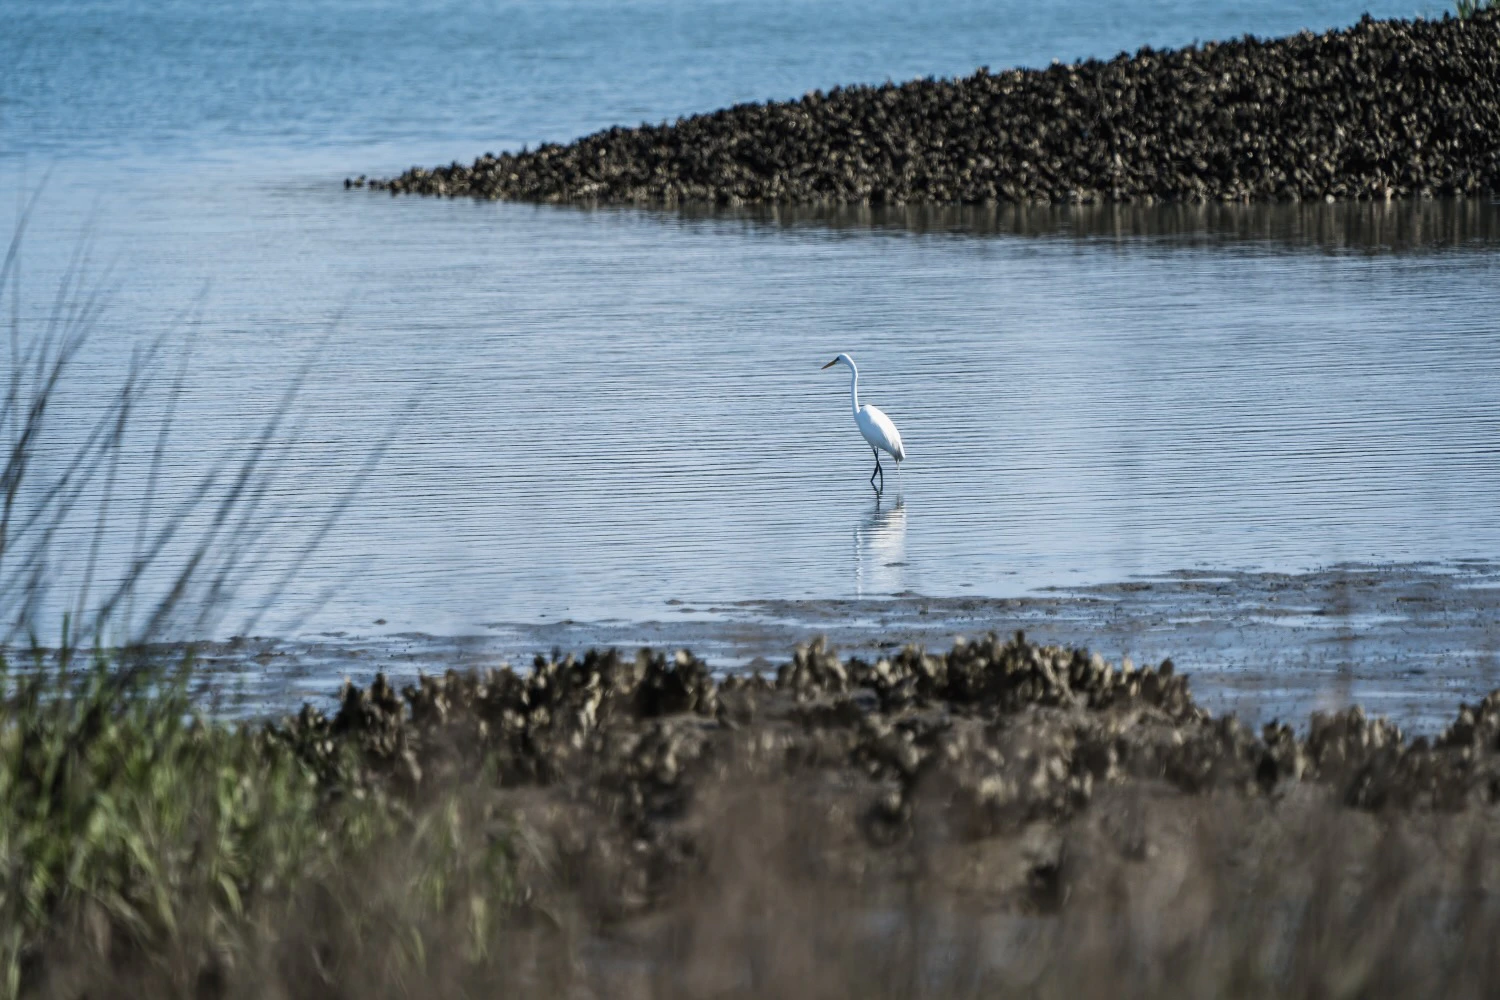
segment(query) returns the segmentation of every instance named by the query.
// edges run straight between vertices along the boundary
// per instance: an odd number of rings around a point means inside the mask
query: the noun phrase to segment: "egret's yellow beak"
[[[823,366],[822,365],[822,369],[825,369],[834,365],[837,364],[838,359],[836,358]]]

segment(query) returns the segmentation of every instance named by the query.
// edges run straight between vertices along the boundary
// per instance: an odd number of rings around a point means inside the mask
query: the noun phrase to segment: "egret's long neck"
[[[856,365],[851,361],[849,365],[851,372],[851,382],[850,386],[851,402],[851,406],[853,413],[857,415],[859,410],[858,387],[858,373]]]

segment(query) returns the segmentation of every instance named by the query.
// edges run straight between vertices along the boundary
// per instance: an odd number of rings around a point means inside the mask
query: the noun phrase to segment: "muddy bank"
[[[416,167],[394,179],[345,183],[393,192],[551,202],[690,203],[922,203],[1380,200],[1407,197],[1490,195],[1500,191],[1500,10],[1463,20],[1363,21],[1349,29],[1270,40],[1245,39],[1033,70],[981,71],[965,79],[840,88],[794,101],[742,105],[657,126],[609,129],[574,142],[429,169]]]

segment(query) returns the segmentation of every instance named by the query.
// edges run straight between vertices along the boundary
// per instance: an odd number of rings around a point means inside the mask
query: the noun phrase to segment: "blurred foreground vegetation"
[[[0,718],[0,939],[5,995],[49,997],[558,997],[1264,997],[1487,996],[1500,981],[1495,935],[1500,929],[1500,695],[1464,709],[1440,738],[1412,740],[1355,710],[1314,717],[1303,735],[1272,725],[1259,734],[1203,712],[1172,668],[1113,667],[1086,653],[990,636],[935,656],[913,648],[886,662],[844,661],[819,644],[800,648],[775,676],[716,678],[690,653],[539,658],[528,673],[501,669],[425,678],[397,693],[384,680],[343,690],[336,710],[239,725],[204,716],[186,695],[193,663],[120,655],[75,664],[54,656],[8,666]]]
[[[510,899],[508,839],[480,829],[477,801],[451,793],[420,798],[396,796],[365,777],[349,745],[301,746],[284,730],[258,724],[233,725],[206,719],[186,697],[190,658],[174,667],[104,661],[4,673],[9,694],[0,710],[0,946],[6,996],[45,984],[50,995],[76,995],[69,982],[110,982],[121,976],[160,996],[217,992],[229,970],[263,962],[291,928],[308,928],[311,915],[331,939],[379,941],[390,948],[384,967],[363,970],[394,984],[421,970],[425,954],[449,951],[454,928],[463,932],[458,951],[481,955],[488,941],[487,909],[505,907]],[[309,963],[309,984],[341,975],[338,954],[315,948],[294,960]]]

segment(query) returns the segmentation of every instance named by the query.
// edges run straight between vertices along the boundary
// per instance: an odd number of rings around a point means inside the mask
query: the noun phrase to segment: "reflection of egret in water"
[[[891,505],[884,505],[878,496],[872,510],[854,529],[855,555],[855,584],[856,596],[897,593],[905,589],[906,547],[906,513],[903,500],[899,498]]]

